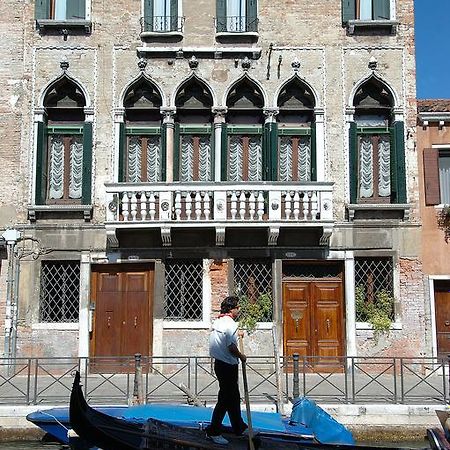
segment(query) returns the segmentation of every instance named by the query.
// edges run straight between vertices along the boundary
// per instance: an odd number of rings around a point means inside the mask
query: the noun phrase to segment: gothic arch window
[[[403,122],[394,120],[393,110],[394,104],[393,96],[386,86],[379,80],[373,77],[361,84],[354,95],[353,104],[355,109],[354,120],[350,127],[350,145],[351,199],[352,203],[404,203],[406,199],[404,151],[404,127]]]
[[[278,126],[278,138],[276,160],[276,180],[287,182],[294,181],[310,181],[315,179],[315,129],[314,114],[315,100],[312,92],[300,79],[294,78],[284,85],[279,94],[277,104],[279,111],[277,118]]]
[[[77,84],[70,79],[64,76],[51,85],[48,89],[43,101],[45,122],[38,122],[38,148],[37,163],[36,204],[89,204],[91,197],[92,123],[86,121],[85,112],[86,100],[83,93]]]
[[[246,77],[236,83],[229,92],[226,103],[227,109],[227,124],[224,128],[224,144],[222,148],[222,179],[229,181],[261,181],[267,178],[266,168],[270,156],[265,154],[265,148],[263,148],[263,130],[264,118],[263,113],[264,99],[259,87]]]
[[[125,114],[124,119],[125,129],[121,131],[121,146],[120,151],[119,180],[129,182],[159,182],[165,179],[165,158],[162,141],[160,108],[162,104],[162,99],[155,86],[146,79],[142,77],[129,87],[124,97],[124,104]]]
[[[210,91],[205,84],[193,76],[179,87],[175,100],[176,112],[174,157],[174,180],[186,182],[195,181],[201,181],[205,182],[213,180],[213,140],[212,113],[213,99]]]

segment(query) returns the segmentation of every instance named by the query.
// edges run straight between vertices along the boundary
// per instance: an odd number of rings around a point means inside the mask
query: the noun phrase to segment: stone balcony
[[[216,233],[216,246],[224,245],[226,229],[233,227],[254,227],[267,229],[268,245],[276,245],[280,228],[322,227],[321,245],[327,245],[333,226],[333,196],[332,183],[320,182],[291,183],[275,182],[248,182],[234,183],[226,182],[198,183],[114,183],[106,184],[106,220],[105,224],[108,238],[108,244],[112,247],[118,246],[116,231],[120,229],[139,229],[160,228],[163,246],[171,246],[171,228],[194,228],[213,227]]]

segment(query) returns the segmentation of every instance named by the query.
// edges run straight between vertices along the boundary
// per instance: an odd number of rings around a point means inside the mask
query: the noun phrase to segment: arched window
[[[264,154],[262,129],[264,121],[263,110],[264,100],[261,91],[252,81],[245,77],[234,85],[228,95],[226,105],[228,109],[227,116],[227,125],[224,129],[225,136],[222,154],[222,179],[229,181],[261,181],[266,179],[265,169],[269,156]]]
[[[86,122],[84,108],[86,104],[86,100],[81,90],[73,81],[66,77],[62,77],[48,88],[43,104],[45,111],[46,122],[38,122],[38,148],[37,165],[36,204],[90,204],[91,174],[92,126],[91,122]]]
[[[161,134],[161,119],[160,108],[162,104],[161,96],[153,84],[144,78],[140,78],[127,91],[124,99],[125,117],[125,129],[122,133],[120,154],[119,175],[119,180],[130,182],[156,182],[163,181],[165,177],[165,162]]]
[[[315,150],[314,97],[310,89],[303,84],[298,78],[294,78],[283,87],[279,95],[277,105],[279,109],[278,117],[278,139],[276,163],[277,169],[276,179],[280,181],[310,181],[315,179]]]
[[[354,120],[350,127],[350,153],[351,191],[352,203],[405,203],[406,197],[404,155],[404,132],[403,122],[394,122],[393,117],[394,99],[384,84],[377,79],[372,77],[360,86],[354,96],[353,105],[355,109]]]
[[[176,113],[174,156],[174,180],[186,182],[193,181],[213,181],[213,141],[212,114],[211,110],[213,103],[211,92],[198,78],[192,77],[180,87],[175,99]]]

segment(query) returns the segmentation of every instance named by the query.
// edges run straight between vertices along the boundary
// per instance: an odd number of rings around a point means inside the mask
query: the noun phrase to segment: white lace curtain
[[[140,136],[133,136],[129,139],[127,159],[127,179],[131,182],[141,182],[145,181],[152,182],[161,182],[162,174],[161,140],[159,136],[149,136],[145,138],[146,152],[146,156],[143,153],[143,138]],[[142,160],[146,157],[146,164],[147,168],[146,173],[146,179],[143,179],[142,168]]]
[[[212,181],[211,155],[211,139],[209,135],[203,135],[198,138],[198,150],[194,146],[194,137],[191,135],[182,135],[181,140],[180,171],[180,181],[188,182],[189,181]],[[198,151],[198,174],[194,174],[194,166],[195,152]]]
[[[245,180],[250,181],[261,181],[262,179],[263,164],[262,157],[262,145],[261,136],[249,136],[248,138],[238,135],[234,135],[230,137],[229,144],[229,158],[228,162],[229,166],[228,173],[228,177],[229,181],[241,181]],[[248,140],[248,173],[244,175],[244,167],[243,163],[244,159],[244,140]]]
[[[280,138],[279,155],[279,181],[290,181],[294,180],[303,181],[311,181],[311,141],[310,136],[299,136],[296,148],[294,145],[292,136],[284,136]],[[297,160],[297,173],[294,175],[294,159]],[[298,154],[294,154],[295,151]]]
[[[69,163],[68,192],[69,199],[80,199],[82,195],[82,180],[83,158],[83,149],[82,136],[73,136],[69,138],[59,135],[55,135],[50,137],[50,144],[49,183],[49,199],[64,199],[64,181],[65,165]],[[69,140],[69,161],[65,161],[65,141]]]
[[[372,136],[362,136],[360,140],[359,153],[359,194],[360,198],[370,198],[374,196],[375,187],[373,183],[377,182],[377,189],[379,197],[387,197],[391,194],[390,171],[390,141],[389,136],[379,136],[378,148],[374,149]],[[374,156],[378,156],[376,162],[378,166],[378,179],[374,181]],[[376,155],[373,150],[377,150]]]

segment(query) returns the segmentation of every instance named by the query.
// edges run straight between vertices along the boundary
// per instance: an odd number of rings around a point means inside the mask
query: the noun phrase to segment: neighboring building
[[[420,256],[417,166],[415,143],[416,121],[413,0],[325,0],[311,1],[225,0],[158,0],[102,2],[97,0],[6,0],[3,17],[0,82],[3,88],[1,153],[6,175],[1,180],[1,226],[11,228],[2,273],[1,305],[6,356],[100,356],[141,354],[166,355],[206,355],[209,327],[224,294],[236,292],[255,302],[262,293],[273,297],[273,309],[248,341],[252,354],[273,355],[271,327],[276,324],[280,353],[314,356],[367,355],[406,356],[432,353]],[[378,302],[381,295],[390,303],[391,332],[376,340],[367,322],[367,306]]]
[[[432,350],[434,356],[448,358],[450,351],[450,316],[449,312],[450,296],[450,213],[449,207],[450,203],[450,100],[418,100],[417,152],[419,164],[420,194],[420,212],[422,220],[422,249],[423,271],[428,283],[431,310]]]

